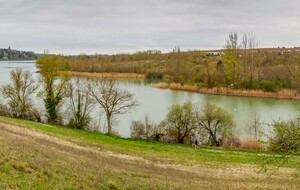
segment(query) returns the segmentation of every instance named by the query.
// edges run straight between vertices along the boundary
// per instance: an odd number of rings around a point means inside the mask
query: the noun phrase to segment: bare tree
[[[249,88],[253,88],[253,84],[254,76],[255,69],[257,69],[256,65],[257,61],[257,57],[258,53],[255,49],[258,45],[260,43],[256,40],[256,36],[254,34],[250,33],[245,33],[242,40],[241,47],[243,50],[242,58],[243,60],[243,74],[244,72],[243,78],[248,77],[249,83]]]
[[[150,121],[149,117],[150,116],[146,115],[144,121],[132,121],[131,124],[131,128],[130,126],[131,135],[129,135],[133,138],[147,139],[160,140],[160,138],[166,134],[163,128],[164,127],[160,125],[156,125],[154,122]]]
[[[131,138],[144,139],[146,139],[146,137],[145,124],[141,121],[133,121],[131,122],[130,133],[131,131],[130,136]]]
[[[247,125],[249,134],[252,136],[253,136],[256,141],[260,140],[260,138],[262,134],[262,127],[263,127],[261,122],[260,119],[260,118],[257,112],[255,112],[255,114],[251,122]]]
[[[38,87],[35,82],[33,75],[34,74],[29,71],[24,71],[20,68],[16,68],[18,69],[10,71],[11,84],[9,84],[2,86],[1,91],[5,99],[8,99],[8,105],[10,113],[13,117],[15,117],[26,118],[31,117],[37,113],[37,112],[33,107],[32,99],[31,97],[36,91]]]
[[[89,92],[82,81],[77,78],[75,80],[70,82],[68,85],[68,91],[67,96],[69,100],[69,109],[71,117],[68,125],[75,128],[82,129],[89,124],[89,123],[91,119],[89,115],[90,114],[95,103],[89,93]]]
[[[166,62],[166,66],[165,70],[167,75],[170,80],[176,83],[184,84],[185,82],[186,81],[191,78],[193,71],[193,62],[186,56],[184,57],[179,47],[175,47],[170,55],[170,59]]]
[[[115,80],[111,79],[105,80],[101,79],[103,80],[94,80],[89,82],[88,85],[88,90],[90,94],[105,112],[107,122],[108,134],[111,135],[112,133],[112,120],[115,116],[120,114],[124,114],[138,105],[137,101],[134,100],[134,95],[128,91],[127,90],[123,90],[118,87]]]

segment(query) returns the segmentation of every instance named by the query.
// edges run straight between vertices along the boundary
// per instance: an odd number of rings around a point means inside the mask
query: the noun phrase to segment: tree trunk
[[[217,146],[218,147],[220,145],[218,141],[217,140],[216,134],[211,131],[209,131],[211,143],[211,146]]]
[[[177,138],[178,143],[180,144],[184,144],[184,141],[185,137],[186,136],[182,135],[181,134],[179,131]]]
[[[107,122],[108,133],[106,134],[111,135],[112,135],[112,131],[111,118],[111,114],[107,113],[106,112]]]
[[[184,142],[184,138],[179,138],[178,141],[179,144],[183,144]]]

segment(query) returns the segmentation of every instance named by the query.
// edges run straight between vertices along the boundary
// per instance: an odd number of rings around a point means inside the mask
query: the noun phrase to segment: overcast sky
[[[77,54],[81,53],[94,54],[109,54],[125,52],[132,52],[150,49],[159,49],[166,53],[176,46],[184,50],[199,49],[208,49],[223,48],[229,32],[237,32],[241,37],[244,32],[252,32],[260,42],[259,47],[273,47],[282,46],[289,47],[300,46],[300,0],[295,0],[0,0],[0,47],[5,48],[9,46],[13,49],[32,50],[38,52],[48,49],[50,53]]]

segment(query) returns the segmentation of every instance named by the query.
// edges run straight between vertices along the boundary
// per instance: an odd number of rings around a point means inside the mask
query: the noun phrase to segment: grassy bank
[[[284,89],[277,92],[265,92],[261,90],[250,90],[232,89],[223,87],[205,88],[200,88],[196,86],[190,85],[183,85],[176,83],[168,83],[163,82],[152,85],[157,88],[165,89],[180,90],[184,91],[197,92],[207,94],[221,95],[232,96],[249,97],[264,98],[285,99],[291,99],[300,100],[300,94],[294,90],[288,90]]]
[[[252,189],[257,188],[262,189],[296,189],[300,187],[300,180],[293,169],[300,164],[300,159],[297,158],[286,164],[274,175],[269,178],[267,173],[258,173],[266,158],[271,158],[272,154],[268,152],[256,151],[241,151],[217,148],[201,147],[196,149],[188,145],[165,144],[158,142],[120,138],[108,136],[94,132],[79,130],[4,117],[0,117],[0,164],[0,189],[7,189]]]

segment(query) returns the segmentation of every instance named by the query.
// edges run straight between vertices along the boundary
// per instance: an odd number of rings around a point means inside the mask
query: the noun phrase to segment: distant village
[[[9,46],[7,49],[0,49],[0,60],[33,60],[37,59],[37,55],[32,51],[24,51],[11,49]]]
[[[279,48],[264,48],[256,49],[252,50],[255,51],[259,53],[262,51],[270,51],[278,55],[289,54],[300,54],[300,47],[289,48],[281,47],[283,48],[277,47]],[[214,51],[206,52],[205,56],[206,55],[208,57],[215,56],[219,56],[221,57],[225,55],[225,53],[224,51],[212,50]],[[239,55],[239,57],[242,57],[242,55]]]

